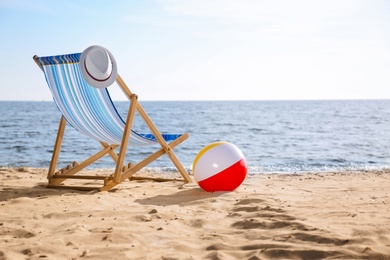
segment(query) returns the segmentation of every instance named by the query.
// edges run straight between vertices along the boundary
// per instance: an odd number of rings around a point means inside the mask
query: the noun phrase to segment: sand
[[[91,192],[61,189],[49,189],[45,187],[47,169],[21,168],[0,168],[0,259],[288,259],[390,259],[390,172],[355,172],[333,173],[278,174],[249,175],[242,185],[233,192],[206,193],[196,183],[139,181],[128,181],[109,192]]]

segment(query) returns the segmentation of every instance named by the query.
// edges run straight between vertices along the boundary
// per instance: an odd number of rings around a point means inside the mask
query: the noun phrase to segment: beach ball
[[[246,177],[247,171],[247,165],[245,157],[239,148],[233,144],[228,142],[216,142],[208,145],[199,151],[193,163],[193,172],[194,178],[200,187],[204,190],[209,192],[222,191],[232,191],[241,185]]]

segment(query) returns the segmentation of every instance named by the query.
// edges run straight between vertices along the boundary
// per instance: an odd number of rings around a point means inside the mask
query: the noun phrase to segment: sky
[[[46,101],[53,100],[42,73],[31,58],[35,55],[44,56],[81,52],[91,45],[102,45],[112,52],[118,64],[118,72],[133,92],[139,95],[139,100],[289,100],[344,99],[390,99],[390,1],[383,0],[134,0],[100,1],[0,0],[0,70],[0,100],[19,100]],[[109,90],[114,100],[126,100],[118,86],[110,86]]]

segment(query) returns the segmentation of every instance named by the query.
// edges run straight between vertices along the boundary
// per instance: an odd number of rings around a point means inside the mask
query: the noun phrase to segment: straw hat
[[[80,68],[83,76],[87,83],[92,86],[98,88],[105,88],[109,86],[116,80],[117,72],[117,65],[115,60],[112,54],[105,48],[100,46],[95,45],[89,47],[82,52],[80,59]]]

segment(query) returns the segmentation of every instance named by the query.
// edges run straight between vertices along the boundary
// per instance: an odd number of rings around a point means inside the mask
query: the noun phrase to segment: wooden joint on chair
[[[131,93],[130,100],[131,101],[138,100],[138,95],[133,93],[132,95]]]
[[[113,177],[111,176],[104,179],[104,186],[108,184],[109,182],[113,180]]]
[[[168,144],[164,144],[166,145],[163,145],[163,150],[166,152],[164,153],[171,154],[172,153],[172,149]]]

